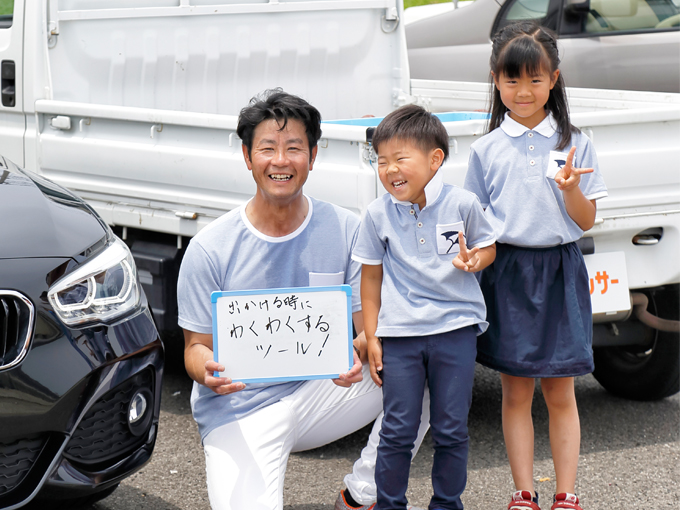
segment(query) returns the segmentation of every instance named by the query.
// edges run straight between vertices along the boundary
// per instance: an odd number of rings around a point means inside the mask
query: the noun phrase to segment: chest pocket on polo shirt
[[[459,221],[459,222],[447,224],[436,224],[437,242],[438,254],[443,255],[455,255],[460,252],[459,241],[459,232],[464,230],[464,225],[463,221]]]
[[[550,151],[546,171],[546,177],[550,179],[554,179],[559,170],[565,165],[568,156],[568,152]],[[572,166],[576,168],[576,158],[574,157],[572,161]]]
[[[345,273],[346,272],[342,271],[337,273],[323,273],[309,272],[309,287],[328,286],[341,285],[345,283]]]

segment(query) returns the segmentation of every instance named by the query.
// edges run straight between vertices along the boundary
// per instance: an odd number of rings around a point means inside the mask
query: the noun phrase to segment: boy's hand
[[[368,357],[371,377],[376,385],[381,388],[382,384],[382,380],[378,372],[382,371],[383,367],[382,362],[382,356],[383,352],[380,340],[377,337],[367,338],[368,350]]]
[[[467,250],[464,236],[462,231],[458,232],[460,250],[459,254],[453,259],[452,264],[458,269],[467,272],[476,272],[484,268],[480,264],[480,258],[478,254],[480,248],[476,247],[471,250]]]
[[[559,170],[555,176],[555,180],[558,186],[561,191],[568,191],[576,187],[580,184],[580,176],[587,173],[591,173],[595,170],[592,168],[573,168],[572,163],[576,149],[573,145],[568,155],[565,165]]]

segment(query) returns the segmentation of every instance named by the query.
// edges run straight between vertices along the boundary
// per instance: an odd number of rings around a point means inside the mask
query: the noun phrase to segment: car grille
[[[34,306],[30,300],[18,292],[5,290],[0,290],[0,370],[10,368],[21,362],[27,352],[33,332],[34,316]]]
[[[35,462],[45,442],[43,437],[31,437],[7,443],[0,443],[0,497],[9,492],[20,484],[26,476]]]
[[[153,376],[150,370],[145,370],[105,394],[93,405],[81,421],[69,442],[64,452],[64,457],[74,462],[89,465],[116,461],[125,456],[138,447],[146,440],[146,433],[139,436],[133,434],[128,425],[128,411],[131,400],[138,388],[143,387],[150,388],[153,395]],[[151,403],[148,412],[153,412],[153,403]]]

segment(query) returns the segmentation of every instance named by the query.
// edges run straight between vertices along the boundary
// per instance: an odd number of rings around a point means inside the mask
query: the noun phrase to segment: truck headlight
[[[138,306],[140,299],[140,293],[134,261],[129,249],[120,239],[116,238],[115,242],[107,247],[103,252],[72,272],[66,275],[53,284],[48,292],[48,300],[60,319],[68,326],[80,326],[93,323],[106,323],[126,314]]]

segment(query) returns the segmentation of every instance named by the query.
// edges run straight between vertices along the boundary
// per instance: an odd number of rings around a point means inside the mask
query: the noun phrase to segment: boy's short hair
[[[292,119],[301,121],[305,128],[310,151],[315,147],[321,136],[321,116],[318,110],[302,98],[285,92],[280,88],[267,90],[251,99],[248,105],[240,111],[237,128],[237,134],[247,149],[250,158],[254,131],[260,123],[270,119],[275,119],[279,124],[281,130],[285,129],[288,121]]]
[[[373,134],[372,143],[375,151],[379,154],[379,145],[392,139],[409,140],[425,152],[438,148],[444,152],[444,161],[449,157],[449,139],[448,134],[440,119],[423,108],[416,105],[405,105],[387,115],[378,126]]]

